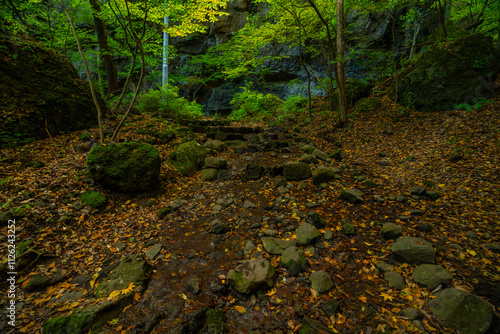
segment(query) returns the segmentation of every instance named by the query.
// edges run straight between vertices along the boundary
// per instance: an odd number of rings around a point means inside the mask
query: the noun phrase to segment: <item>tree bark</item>
[[[115,94],[118,90],[117,71],[111,54],[109,45],[108,43],[107,34],[104,21],[100,17],[101,10],[99,0],[90,0],[90,3],[93,9],[93,14],[95,26],[96,33],[98,39],[99,49],[101,53],[101,58],[103,62],[105,70],[108,89],[108,94]]]
[[[340,119],[343,126],[347,125],[347,104],[346,89],[345,66],[345,62],[344,57],[345,49],[343,36],[345,24],[344,15],[344,0],[337,0],[337,29],[336,44],[337,48],[336,50],[337,54],[336,56],[337,60],[336,65],[337,70],[336,73],[337,88],[339,101],[339,109]]]

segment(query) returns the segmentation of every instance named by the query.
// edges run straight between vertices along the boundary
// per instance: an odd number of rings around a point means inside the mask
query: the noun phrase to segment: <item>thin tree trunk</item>
[[[453,0],[446,0],[446,8],[445,17],[445,21],[449,21],[451,17],[452,1]]]
[[[98,120],[100,136],[100,144],[103,145],[104,143],[104,139],[102,119],[102,113],[101,108],[97,99],[90,71],[83,52],[73,21],[66,8],[64,4],[63,0],[60,0],[62,8],[66,15],[68,19],[74,35],[82,61],[83,62],[88,79],[93,100],[98,113]]]
[[[340,119],[343,126],[347,125],[347,104],[346,89],[345,66],[345,62],[344,55],[345,49],[343,37],[344,29],[345,25],[344,16],[344,0],[337,0],[337,34],[336,38],[337,50],[337,63],[336,61],[337,72],[336,70],[338,76],[336,77],[339,102]]]
[[[90,3],[93,9],[93,14],[96,32],[98,40],[99,48],[106,73],[106,76],[108,88],[108,94],[115,94],[119,90],[118,85],[117,76],[117,72],[111,53],[110,48],[108,43],[107,34],[104,21],[100,17],[101,10],[99,0],[90,0]]]
[[[415,19],[415,28],[412,41],[412,44],[410,52],[409,59],[412,59],[415,53],[416,43],[418,35],[420,32],[421,23],[420,22],[420,17],[419,17]]]

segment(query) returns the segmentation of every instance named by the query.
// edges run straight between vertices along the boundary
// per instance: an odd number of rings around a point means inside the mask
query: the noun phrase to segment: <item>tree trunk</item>
[[[340,119],[343,126],[347,125],[347,107],[346,88],[345,69],[344,71],[345,64],[344,55],[345,49],[343,36],[345,24],[344,17],[344,4],[343,0],[337,0],[337,37],[336,35],[337,56],[336,69],[337,67],[336,76],[337,86],[339,102],[339,107]]]
[[[411,48],[410,52],[409,59],[412,59],[415,53],[416,43],[418,35],[420,32],[421,23],[420,22],[420,17],[417,17],[415,20],[415,25]],[[417,15],[419,15],[418,13]]]
[[[108,87],[108,94],[115,94],[118,90],[117,72],[110,50],[108,43],[106,30],[104,21],[100,17],[101,10],[99,0],[90,0],[90,3],[93,9],[93,14],[96,32],[98,40],[99,48],[104,66],[106,74],[107,83]]]
[[[451,17],[452,1],[453,0],[447,0],[446,3],[446,4],[445,21],[449,21]]]

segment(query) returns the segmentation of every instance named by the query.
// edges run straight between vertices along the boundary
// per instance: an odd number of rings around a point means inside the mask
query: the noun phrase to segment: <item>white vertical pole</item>
[[[163,57],[162,78],[162,89],[167,89],[168,79],[168,54],[169,36],[165,30],[163,33]],[[166,16],[164,18],[164,22],[165,28],[168,27],[169,23],[169,18],[170,17]],[[165,1],[165,9],[167,5]]]

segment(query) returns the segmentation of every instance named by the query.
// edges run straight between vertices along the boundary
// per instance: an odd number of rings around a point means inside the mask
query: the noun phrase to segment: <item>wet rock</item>
[[[315,290],[318,294],[318,295],[329,291],[333,288],[334,284],[329,274],[327,273],[323,270],[318,270],[320,271],[313,272],[309,277],[309,279],[311,283],[311,289]]]
[[[402,234],[402,227],[398,225],[391,223],[384,223],[383,227],[382,228],[382,234],[385,239],[395,239],[399,238]]]
[[[270,237],[264,237],[260,240],[262,240],[263,246],[266,251],[270,254],[280,255],[281,254],[288,248],[297,245],[297,242],[294,240],[283,240],[278,238]]]
[[[490,327],[493,316],[493,310],[491,305],[479,297],[462,290],[454,288],[448,288],[436,293],[436,298],[429,301],[427,305],[438,319],[439,323],[443,326],[455,329],[463,333],[472,334],[484,334]]]
[[[407,236],[403,236],[391,245],[391,250],[392,252],[398,260],[412,264],[435,263],[435,251],[432,246],[431,243],[423,239],[412,237]]]
[[[275,275],[275,270],[273,266],[271,266],[270,262],[264,259],[256,259],[244,261],[233,270],[230,270],[227,275],[227,281],[234,289],[241,293],[248,294],[253,294],[259,290],[272,288]]]
[[[351,203],[356,204],[360,204],[364,202],[361,191],[357,189],[346,189],[341,191],[341,198]]]
[[[299,276],[302,272],[306,270],[307,266],[307,262],[304,251],[303,251],[297,247],[293,246],[286,249],[283,253],[280,259],[280,263],[286,268],[291,276]]]
[[[302,245],[306,245],[312,242],[317,238],[321,236],[321,235],[317,228],[314,226],[308,223],[303,222],[298,229],[297,227],[296,234],[297,239]]]
[[[415,320],[421,320],[423,317],[419,310],[411,307],[403,309],[402,309],[399,314],[400,316],[405,317],[412,321]]]
[[[428,264],[422,264],[417,267],[412,274],[412,277],[415,282],[427,288],[431,291],[435,289],[440,285],[447,285],[451,284],[452,277],[446,269],[438,265]]]

